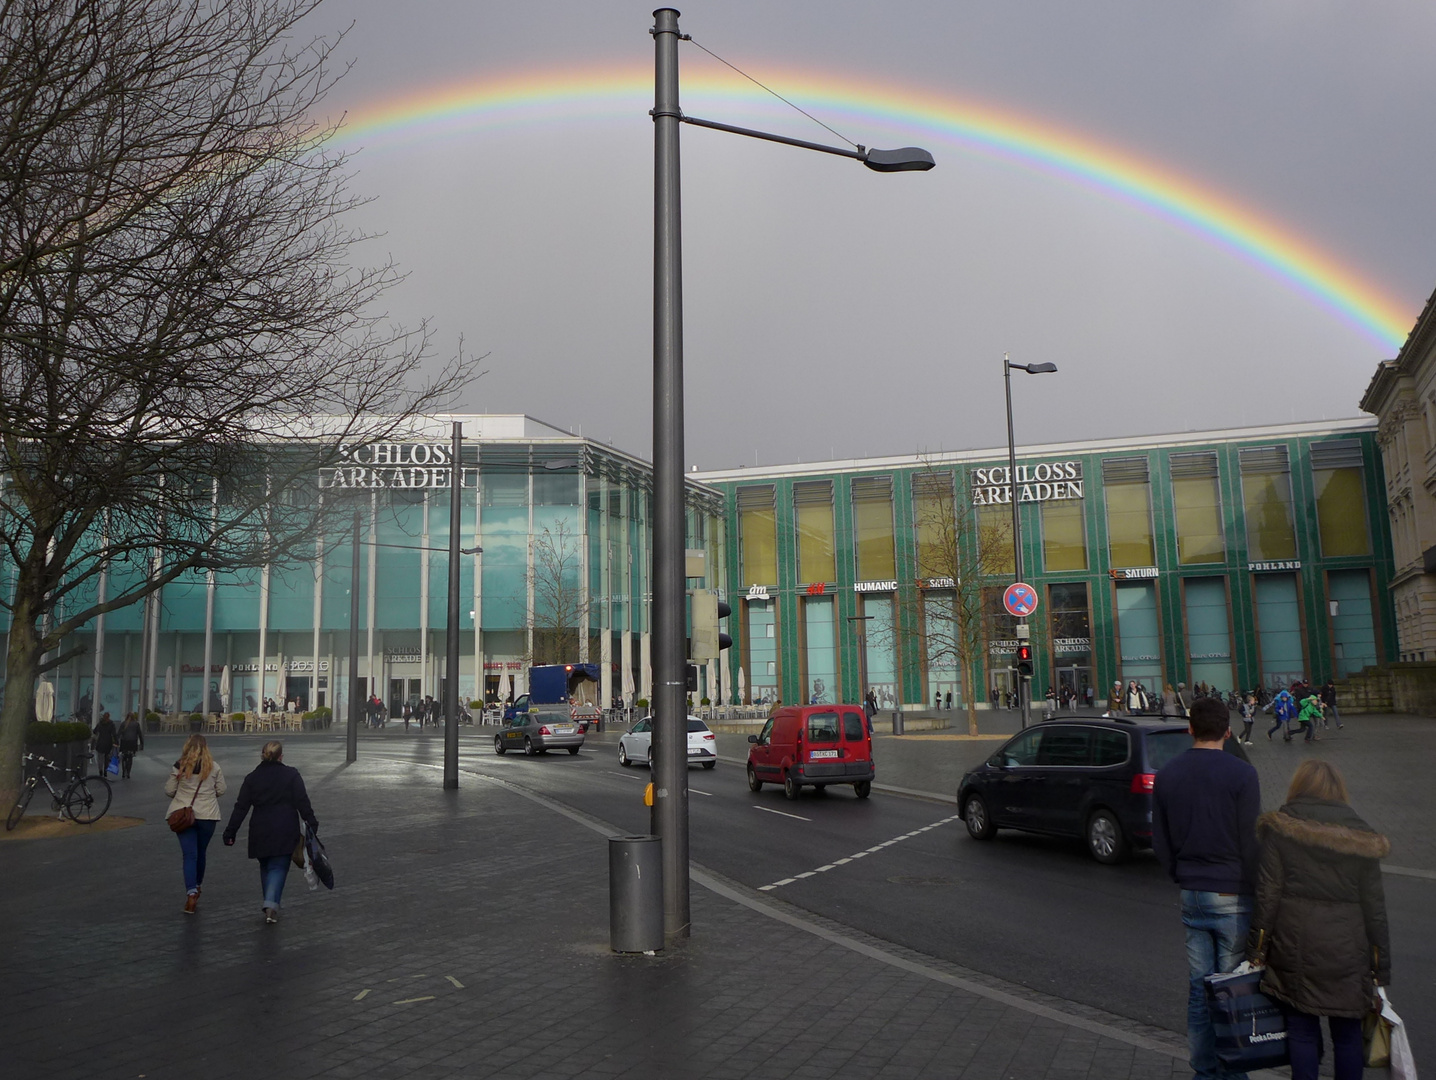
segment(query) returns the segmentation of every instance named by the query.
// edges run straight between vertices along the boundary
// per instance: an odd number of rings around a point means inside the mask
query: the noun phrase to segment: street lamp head
[[[1012,367],[1021,369],[1030,374],[1055,373],[1058,369],[1054,363],[1047,362],[1038,364],[1020,365],[1013,364]]]
[[[930,152],[918,147],[905,147],[892,150],[866,150],[862,159],[863,163],[872,170],[882,172],[927,171],[935,167],[935,162]]]

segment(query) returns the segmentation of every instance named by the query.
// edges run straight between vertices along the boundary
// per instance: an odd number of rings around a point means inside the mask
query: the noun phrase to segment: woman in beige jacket
[[[165,793],[172,797],[166,816],[177,810],[192,806],[195,820],[193,825],[177,834],[180,843],[187,896],[184,911],[189,914],[195,913],[206,867],[206,850],[221,817],[218,798],[227,790],[222,770],[212,758],[205,737],[194,733],[186,741],[182,753],[165,785]]]

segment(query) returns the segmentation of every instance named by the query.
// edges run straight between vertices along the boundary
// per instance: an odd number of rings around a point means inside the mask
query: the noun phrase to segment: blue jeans
[[[1288,1042],[1293,1080],[1317,1080],[1319,1063],[1323,1053],[1321,1017],[1284,1007],[1288,1030]],[[1364,1066],[1364,1047],[1361,1019],[1328,1017],[1333,1047],[1335,1080],[1362,1080]]]
[[[183,871],[187,893],[191,895],[196,894],[204,879],[206,864],[206,849],[216,829],[218,821],[197,819],[192,827],[177,834],[182,854]]]
[[[268,856],[258,858],[263,894],[263,907],[278,910],[292,857],[287,854],[280,856]]]
[[[1190,1062],[1196,1080],[1245,1080],[1247,1074],[1228,1072],[1220,1063],[1216,1054],[1214,1031],[1208,1008],[1204,977],[1209,974],[1229,972],[1239,965],[1244,956],[1253,902],[1252,896],[1185,890],[1181,891],[1182,920],[1186,930],[1186,944],[1189,968],[1188,1033]]]

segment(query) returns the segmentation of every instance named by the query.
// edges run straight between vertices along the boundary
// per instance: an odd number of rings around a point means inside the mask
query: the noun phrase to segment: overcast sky
[[[1018,443],[1352,416],[1375,364],[1396,349],[1224,246],[1108,192],[934,135],[846,116],[833,125],[857,143],[928,145],[939,165],[927,174],[880,175],[840,159],[687,127],[682,130],[688,462],[709,468],[998,445],[1005,441],[1000,360],[1057,363],[1060,374],[1017,381]],[[1436,143],[1425,134],[1433,103],[1436,3],[1218,0],[1176,6],[1127,0],[764,0],[681,4],[683,31],[803,105],[799,71],[926,100],[997,109],[1137,157],[1238,203],[1328,255],[1416,318],[1436,282]],[[388,298],[396,321],[433,320],[436,352],[488,352],[487,373],[457,405],[464,412],[524,412],[648,457],[651,449],[652,89],[625,113],[559,105],[550,119],[355,138],[354,193],[371,198],[357,222],[381,233],[369,256],[391,255],[410,275]],[[605,0],[535,2],[330,0],[312,22],[325,32],[355,22],[339,52],[355,65],[329,102],[359,119],[386,103],[451,85],[624,67],[652,70],[651,7]],[[688,112],[822,140],[828,136],[800,116],[684,94]],[[684,76],[720,73],[713,60],[686,44],[680,54]]]

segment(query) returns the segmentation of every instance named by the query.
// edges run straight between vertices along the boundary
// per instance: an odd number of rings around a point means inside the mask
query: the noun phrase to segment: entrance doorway
[[[309,710],[310,676],[286,676],[285,702],[295,702],[297,711],[304,712]]]
[[[1015,668],[1006,667],[990,669],[990,692],[989,701],[994,708],[1007,709],[1014,709],[1020,706],[1015,689],[1018,685],[1018,676]]]
[[[1059,703],[1066,702],[1066,708],[1085,708],[1088,703],[1087,692],[1092,687],[1091,676],[1091,667],[1073,665],[1057,669]]]
[[[391,678],[389,682],[388,711],[390,718],[401,716],[405,699],[405,680],[400,678]]]

